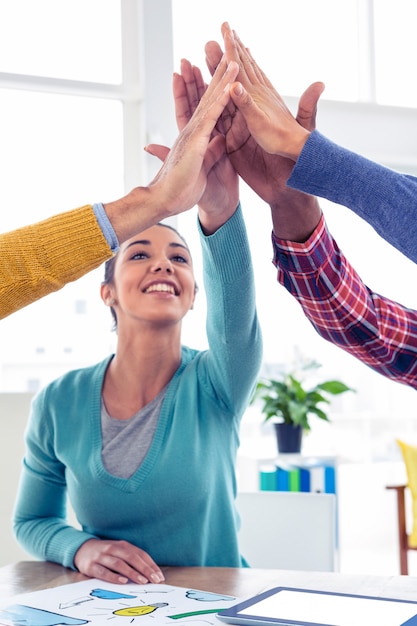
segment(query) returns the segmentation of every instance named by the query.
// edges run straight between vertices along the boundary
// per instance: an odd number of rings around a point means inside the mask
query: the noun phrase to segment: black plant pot
[[[295,426],[291,424],[283,423],[274,423],[277,441],[278,452],[283,453],[300,453],[302,444],[302,437],[303,431],[301,426]]]

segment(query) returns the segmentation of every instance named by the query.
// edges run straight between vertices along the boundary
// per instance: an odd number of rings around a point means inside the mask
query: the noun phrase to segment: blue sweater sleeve
[[[379,235],[413,261],[417,263],[417,178],[397,172],[371,161],[333,143],[315,130],[307,141],[295,165],[287,185],[300,191],[324,198],[349,208],[373,227]]]
[[[83,543],[94,536],[70,526],[66,518],[67,512],[66,466],[57,457],[54,444],[54,429],[53,420],[48,407],[48,387],[33,400],[30,419],[26,434],[26,452],[16,500],[13,521],[13,527],[16,538],[21,546],[29,553],[42,560],[55,562],[74,569],[73,557],[76,552]],[[64,435],[73,438],[73,433],[69,432]]]
[[[260,368],[262,357],[262,337],[255,304],[255,288],[251,256],[242,210],[240,204],[231,218],[212,235],[206,237],[200,230],[203,258],[204,283],[207,297],[207,335],[210,348],[204,359],[207,375],[206,382],[208,393],[222,401],[224,408],[229,408],[230,413],[241,415],[249,403]]]

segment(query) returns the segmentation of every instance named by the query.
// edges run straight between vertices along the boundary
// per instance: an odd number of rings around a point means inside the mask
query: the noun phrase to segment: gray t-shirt
[[[102,440],[102,461],[105,468],[112,475],[126,479],[131,477],[143,461],[150,447],[158,422],[161,406],[164,399],[167,387],[165,387],[154,399],[130,418],[125,420],[112,418],[108,413],[102,399],[101,418]]]

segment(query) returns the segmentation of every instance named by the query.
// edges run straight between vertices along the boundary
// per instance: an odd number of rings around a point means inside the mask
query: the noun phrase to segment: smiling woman
[[[191,254],[185,242],[176,229],[169,225],[161,223],[149,231],[143,231],[139,237],[134,237],[123,245],[119,254],[108,261],[105,266],[105,275],[101,291],[103,301],[110,306],[113,319],[117,329],[117,318],[116,305],[121,303],[117,295],[118,292],[115,281],[123,268],[138,264],[145,276],[147,267],[151,266],[155,277],[137,289],[144,294],[155,294],[165,298],[171,296],[175,299],[182,296],[182,291],[174,275],[177,267],[180,276],[189,274],[192,278],[194,296],[196,291],[196,283],[193,275]],[[140,315],[144,314],[139,300],[134,306],[140,310]],[[193,307],[194,297],[189,307]],[[138,274],[138,267],[133,271]],[[184,273],[181,266],[184,266]],[[152,235],[148,239],[148,234]],[[135,280],[139,280],[138,275]]]
[[[118,339],[116,353],[93,367],[72,371],[50,384],[34,399],[26,443],[25,461],[14,524],[17,538],[24,548],[39,558],[77,568],[82,573],[113,582],[159,582],[164,578],[157,564],[186,565],[239,566],[246,563],[238,548],[234,466],[238,442],[238,427],[255,383],[261,360],[261,339],[255,311],[253,278],[249,250],[239,206],[216,232],[206,237],[201,230],[207,299],[211,304],[208,314],[209,351],[197,351],[181,345],[181,323],[195,298],[195,283],[190,256],[181,238],[170,228],[155,226],[128,242],[117,255],[111,279],[102,286],[102,298],[107,305],[113,307],[117,317]],[[67,491],[82,530],[74,529],[63,517]]]
[[[181,237],[172,227],[160,224],[142,232],[125,243],[118,254],[106,263],[105,278],[101,290],[102,299],[111,310],[118,334],[118,344],[115,356],[108,365],[102,389],[102,397],[107,413],[114,418],[125,420],[130,418],[159,396],[181,364],[181,330],[182,320],[193,305],[195,294],[195,282],[190,254]],[[135,455],[124,457],[125,477],[130,476],[145,457],[149,446],[145,446],[142,438],[140,449]],[[110,467],[116,467],[121,460],[112,440],[109,446],[116,458],[111,463]],[[140,355],[141,364],[146,363],[147,377],[135,361],[135,355]],[[154,420],[147,424],[153,434],[156,424]]]
[[[181,323],[194,302],[196,287],[190,252],[183,238],[172,228],[158,224],[129,239],[108,264],[101,293],[104,303],[113,309],[117,322],[117,345],[115,353],[93,366],[68,372],[44,388],[34,400],[27,433],[25,460],[14,517],[15,535],[23,547],[37,557],[72,567],[87,575],[112,582],[162,582],[161,565],[223,566],[238,567],[247,564],[238,546],[238,517],[235,505],[236,486],[235,467],[240,422],[255,385],[261,361],[262,343],[255,305],[254,279],[248,242],[238,196],[237,176],[224,153],[211,171],[200,170],[202,194],[198,204],[198,232],[202,250],[205,290],[210,305],[207,316],[208,349],[199,351],[181,344]],[[176,77],[175,99],[190,99],[200,81],[188,64],[183,65],[184,76]],[[67,493],[81,528],[74,528],[64,515]],[[216,78],[206,94],[216,93]]]

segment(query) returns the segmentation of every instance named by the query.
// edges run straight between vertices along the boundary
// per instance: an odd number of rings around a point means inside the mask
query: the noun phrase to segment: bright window
[[[0,0],[0,72],[6,72],[105,83],[121,83],[121,25],[120,0]]]
[[[315,0],[273,0],[211,0],[208,4],[189,0],[172,0],[173,8],[175,55],[177,61],[183,55],[205,70],[204,43],[211,39],[221,41],[220,26],[223,21],[228,21],[241,37],[281,94],[299,96],[310,83],[319,80],[325,83],[326,89],[323,97],[330,100],[357,101],[374,101],[380,104],[415,107],[417,103],[417,92],[413,78],[417,47],[415,32],[417,5],[414,0]],[[189,24],[199,25],[190,29]]]
[[[340,100],[358,100],[358,68],[359,60],[357,3],[350,0],[298,0],[289,2],[285,0],[226,0],[212,0],[208,3],[194,2],[187,0],[173,0],[175,58],[184,56],[205,70],[204,43],[209,40],[221,41],[220,25],[226,20],[236,31],[281,93],[289,95],[299,95],[310,83],[320,80],[326,83],[326,98]],[[189,24],[199,25],[190,29]]]
[[[88,203],[104,201],[122,196],[124,192],[123,106],[120,100],[106,96],[106,85],[121,82],[121,25],[120,2],[115,0],[42,0],[38,3],[27,0],[0,0],[0,96],[0,166],[2,174],[0,189],[0,229],[6,231]],[[104,307],[100,307],[99,287],[103,272],[99,269],[64,289],[2,320],[0,327],[0,391],[23,391],[41,386],[67,369],[93,361],[109,352],[112,336],[109,331],[111,324]],[[85,301],[89,315],[76,315],[76,302]],[[78,81],[75,86],[64,81]]]

